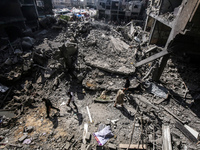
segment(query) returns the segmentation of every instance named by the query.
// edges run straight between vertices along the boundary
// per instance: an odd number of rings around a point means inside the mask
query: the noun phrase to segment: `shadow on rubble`
[[[74,113],[77,117],[78,118],[74,118],[79,121],[79,125],[81,125],[83,121],[83,119],[82,114],[78,112],[78,109],[76,113],[75,111]]]
[[[79,121],[79,125],[81,125],[83,121],[83,119],[82,114],[78,111],[78,107],[74,108],[73,109],[70,105],[69,108],[70,106],[70,110],[68,110],[68,113],[72,113],[73,111],[74,115],[76,115],[75,119]]]
[[[133,121],[134,119],[134,115],[132,116],[128,110],[127,110],[125,106],[121,107],[115,107],[119,110],[120,110],[123,115],[128,118],[128,119]]]
[[[199,55],[194,55],[185,53],[182,53],[182,56],[180,53],[172,55],[172,65],[169,66],[171,70],[176,70],[182,79],[184,83],[182,83],[176,78],[174,84],[177,85],[175,84],[183,85],[176,91],[172,91],[171,89],[172,94],[176,100],[177,104],[178,103],[187,109],[189,109],[188,108],[200,118],[200,85],[199,87],[200,79],[200,65]],[[177,91],[179,90],[183,90],[184,94],[179,94]]]
[[[67,92],[69,91],[72,92],[77,95],[77,99],[79,100],[83,100],[85,96],[85,92],[84,94],[82,85],[76,82],[76,79],[72,79],[74,80],[70,82],[70,87],[68,91]]]
[[[53,126],[53,127],[55,130],[58,126],[58,119],[57,115],[55,115],[51,117],[48,119],[52,122]]]

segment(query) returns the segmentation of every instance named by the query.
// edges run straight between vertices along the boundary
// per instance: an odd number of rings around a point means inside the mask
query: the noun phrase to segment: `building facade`
[[[1,0],[0,3],[0,37],[8,37],[11,41],[16,39],[16,38],[21,36],[23,32],[24,31],[28,28],[34,30],[38,28],[38,14],[36,5],[34,0],[24,1],[26,0]]]
[[[133,19],[137,19],[139,16],[141,12],[143,4],[143,1],[139,0],[128,1],[124,0],[98,0],[97,5],[97,9],[99,12],[99,17],[100,19],[103,18],[110,20],[124,20],[124,19],[128,20]]]
[[[163,71],[171,52],[172,53],[175,52],[181,53],[200,54],[199,48],[200,46],[199,42],[200,40],[200,0],[178,0],[174,1],[164,0],[151,0],[147,11],[147,15],[146,24],[144,30],[150,32],[149,44],[158,46],[158,47],[162,48],[160,52],[147,58],[136,64],[136,68],[144,64],[154,60],[160,58],[159,66],[154,73],[153,80],[158,81]]]
[[[64,8],[72,6],[72,1],[74,0],[70,1],[72,0],[52,0],[53,8]]]

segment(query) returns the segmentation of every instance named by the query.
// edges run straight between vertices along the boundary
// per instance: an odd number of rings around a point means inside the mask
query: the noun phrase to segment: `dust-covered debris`
[[[183,149],[187,147],[191,149],[198,149],[200,145],[190,142],[175,126],[177,120],[182,121],[192,128],[196,130],[195,134],[200,131],[199,122],[200,122],[199,115],[199,71],[198,66],[188,63],[179,55],[177,58],[175,54],[171,56],[161,78],[161,83],[156,83],[152,82],[152,73],[156,68],[158,61],[156,60],[136,69],[134,65],[137,62],[160,50],[159,48],[152,45],[147,45],[149,33],[142,31],[141,27],[135,25],[119,27],[96,21],[87,21],[83,22],[71,21],[59,23],[49,19],[43,19],[39,22],[46,30],[39,31],[34,34],[34,38],[30,37],[23,37],[10,44],[13,46],[7,46],[0,50],[0,69],[0,81],[2,108],[5,111],[14,111],[15,117],[11,116],[10,118],[0,112],[0,140],[1,148],[11,149],[14,147],[22,149],[79,149],[83,148],[90,149],[94,149],[98,148],[94,133],[101,131],[107,126],[111,131],[113,135],[103,147],[113,149],[121,147],[128,147],[141,146],[142,143],[150,149],[162,149],[163,141],[162,124],[170,128],[172,149]],[[125,88],[126,77],[130,79],[130,85],[128,89],[125,93],[124,106],[113,107],[114,103],[94,103],[94,99],[98,100],[101,95],[102,91],[106,91],[106,100],[115,101],[117,90]],[[51,109],[50,118],[46,118],[46,110],[41,98],[48,97],[55,106],[60,109],[60,114]],[[75,94],[75,103],[78,109],[66,105],[69,98],[66,93],[69,91]],[[82,141],[85,122],[89,124],[85,135],[84,146]],[[49,21],[55,27],[49,28]],[[147,86],[143,83],[150,83],[151,87]],[[164,97],[165,101],[159,99]],[[131,132],[133,128],[134,123],[134,132]],[[149,93],[145,90],[149,88]]]

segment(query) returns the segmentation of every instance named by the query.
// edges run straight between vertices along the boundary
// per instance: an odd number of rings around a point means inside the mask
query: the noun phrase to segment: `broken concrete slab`
[[[91,137],[91,133],[89,132],[87,132],[85,138],[87,141],[90,141]]]
[[[27,134],[25,134],[17,140],[20,142],[22,142],[28,137]]]
[[[69,149],[71,145],[69,142],[66,142],[64,149],[69,150]]]
[[[108,148],[111,150],[116,150],[117,146],[115,144],[109,143],[108,144]]]
[[[83,78],[82,85],[88,89],[95,90],[104,90],[106,89],[108,91],[116,91],[124,88],[125,82],[124,76],[115,75],[114,77],[112,74],[112,76],[108,73],[100,71],[101,70],[96,69],[88,73],[84,79]],[[138,81],[136,78],[131,78],[130,81],[130,85],[129,89],[133,89],[138,87],[140,83]]]
[[[92,146],[93,145],[89,144],[86,149],[87,150],[92,150]]]
[[[148,92],[154,94],[156,96],[166,99],[168,98],[169,92],[166,88],[160,85],[155,85],[157,84],[147,81],[144,83],[144,86]]]
[[[102,59],[100,58],[93,58],[93,56],[89,57],[84,59],[87,65],[97,68],[98,68],[105,71],[112,73],[120,74],[125,75],[131,75],[135,72],[135,68],[130,62],[129,68],[128,66],[124,66],[121,62],[121,64],[112,64],[109,62],[102,61]]]
[[[198,141],[194,136],[194,135],[190,133],[191,132],[187,130],[184,126],[184,125],[177,121],[176,120],[175,127],[177,128],[191,141],[197,143]]]
[[[29,126],[25,128],[24,131],[30,133],[34,130],[34,127],[33,126]]]
[[[184,127],[197,139],[199,139],[199,132],[198,132],[189,126],[185,124]]]
[[[132,54],[132,49],[130,49],[128,44],[118,37],[115,37],[111,35],[109,36],[103,31],[104,32],[100,32],[97,30],[92,30],[88,36],[86,40],[86,42],[91,40],[96,39],[96,45],[94,46],[90,46],[90,48],[89,49],[87,45],[81,45],[81,54],[85,56],[84,59],[87,65],[104,70],[108,72],[127,75],[129,74],[133,74],[135,72],[135,68],[133,65],[135,61],[134,56],[133,52]]]
[[[81,150],[86,150],[86,145],[85,144],[81,144]]]

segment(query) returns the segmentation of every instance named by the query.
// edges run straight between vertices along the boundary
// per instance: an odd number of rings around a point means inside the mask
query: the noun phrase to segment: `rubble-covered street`
[[[194,56],[179,51],[171,52],[170,50],[170,55],[162,54],[166,51],[163,46],[159,45],[163,40],[158,44],[148,44],[151,38],[155,39],[154,35],[141,27],[135,25],[133,20],[126,25],[117,26],[104,20],[97,20],[93,18],[86,20],[73,20],[67,21],[53,17],[47,17],[39,22],[44,27],[30,33],[25,33],[21,36],[11,41],[5,38],[1,38],[0,57],[0,148],[5,150],[12,149],[18,149],[22,150],[31,149],[44,150],[48,149],[53,150],[57,149],[68,150],[110,150],[117,149],[176,150],[196,150],[200,149],[199,135],[200,129],[200,72],[198,60],[194,59]],[[126,88],[125,87],[127,77],[130,81],[130,86],[124,92],[125,94],[123,106],[120,105],[114,106],[118,90]],[[57,110],[51,109],[49,118],[47,118],[46,106],[43,98],[49,99],[53,105]],[[166,65],[158,81],[154,80],[159,72],[159,66],[166,57],[164,56],[168,56]],[[74,106],[72,101],[67,105],[69,99],[68,92],[74,92]],[[146,28],[150,27],[149,23]],[[157,57],[152,59],[153,56]]]

